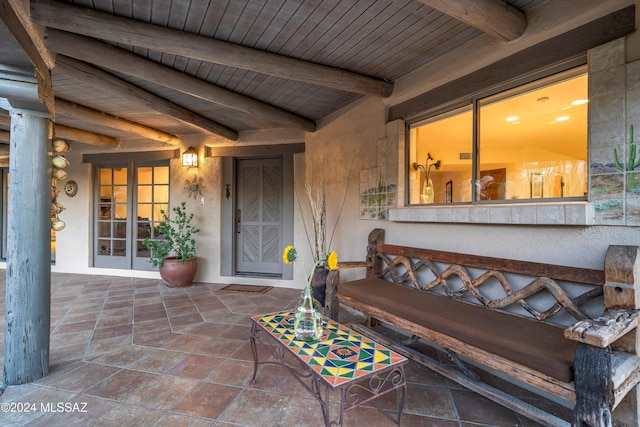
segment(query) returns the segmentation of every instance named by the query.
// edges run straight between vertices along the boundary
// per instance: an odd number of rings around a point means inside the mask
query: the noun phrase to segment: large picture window
[[[567,200],[585,200],[588,180],[587,164],[588,98],[586,67],[580,67],[512,89],[476,99],[469,105],[410,125],[408,158],[409,180],[408,204],[477,203],[550,201]]]

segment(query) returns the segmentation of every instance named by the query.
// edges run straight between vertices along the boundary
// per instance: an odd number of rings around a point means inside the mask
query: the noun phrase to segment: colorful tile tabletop
[[[307,342],[295,339],[293,325],[294,321],[293,312],[284,311],[251,317],[253,321],[286,346],[289,350],[313,369],[334,389],[346,383],[366,376],[378,371],[403,364],[407,361],[405,357],[331,319],[323,317],[324,330],[320,340]]]

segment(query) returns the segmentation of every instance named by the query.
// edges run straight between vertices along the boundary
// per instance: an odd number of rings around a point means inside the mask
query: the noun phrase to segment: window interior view
[[[553,200],[571,198],[585,199],[587,189],[587,111],[588,101],[586,68],[572,70],[478,100],[471,106],[448,112],[415,124],[410,128],[409,177],[409,204],[458,203],[505,201],[532,201],[536,199]],[[474,139],[474,113],[478,123]]]

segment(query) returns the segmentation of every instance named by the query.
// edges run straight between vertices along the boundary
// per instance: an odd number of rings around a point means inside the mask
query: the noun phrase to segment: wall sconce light
[[[194,147],[190,146],[182,155],[182,166],[185,167],[198,167],[198,153]]]

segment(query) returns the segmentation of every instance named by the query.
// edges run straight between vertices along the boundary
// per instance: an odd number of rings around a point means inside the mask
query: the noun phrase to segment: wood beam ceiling
[[[505,41],[511,41],[520,37],[527,30],[527,19],[525,14],[501,0],[418,0],[422,3],[429,6],[482,31],[492,36]]]
[[[174,118],[188,125],[198,128],[207,132],[219,135],[231,140],[237,140],[238,136],[237,132],[172,102],[136,86],[91,65],[63,55],[58,55],[55,69],[79,82],[86,84],[121,98],[126,99],[138,105],[142,105],[157,112]]]
[[[118,139],[111,137],[66,126],[56,124],[54,127],[54,133],[56,138],[81,142],[96,146],[116,148],[121,144]]]
[[[137,135],[141,137],[173,145],[180,145],[180,140],[177,136],[146,126],[80,105],[60,98],[56,98],[55,105],[58,113],[80,121],[84,121]]]
[[[201,36],[76,6],[47,0],[31,0],[31,17],[34,22],[53,28],[89,36],[100,39],[177,55],[228,66],[346,91],[382,97],[390,97],[394,86],[389,82],[341,69],[300,60]]]
[[[46,46],[56,52],[86,62],[118,72],[133,76],[182,92],[199,99],[249,114],[257,118],[277,122],[288,127],[292,127],[312,132],[316,129],[315,122],[301,116],[229,90],[188,75],[172,68],[143,58],[133,53],[90,38],[54,29],[48,29],[46,36]]]
[[[79,142],[97,146],[112,148],[116,148],[120,145],[120,141],[118,139],[111,137],[62,125],[54,124],[54,133],[56,138]],[[0,125],[10,127],[11,123],[11,118],[8,116],[0,114]],[[0,141],[5,141],[9,143],[10,131],[0,131],[3,132],[0,136]]]

